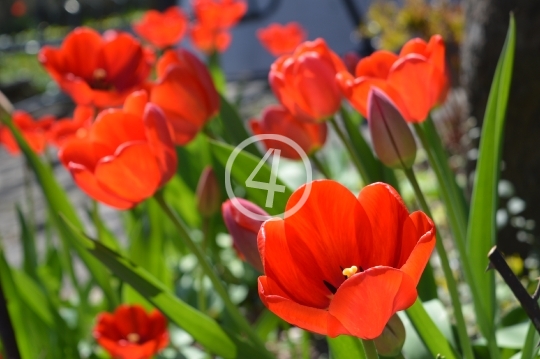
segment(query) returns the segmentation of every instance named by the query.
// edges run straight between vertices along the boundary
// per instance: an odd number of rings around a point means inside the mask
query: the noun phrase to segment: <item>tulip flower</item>
[[[294,116],[304,121],[319,122],[324,121],[334,115],[341,105],[341,92],[335,80],[337,72],[346,71],[345,66],[339,57],[329,49],[324,40],[319,38],[314,41],[305,42],[297,47],[293,55],[285,55],[279,58],[272,64],[269,76],[269,82],[274,93],[283,106],[289,110]]]
[[[73,119],[65,118],[54,122],[48,132],[48,139],[50,143],[59,148],[60,148],[71,139],[75,137],[85,137],[89,128],[91,125],[94,118],[94,108],[89,106],[77,106],[73,115]]]
[[[296,48],[299,45],[305,40],[307,36],[306,32],[300,24],[296,22],[290,22],[289,24],[283,25],[276,23],[271,23],[268,27],[259,29],[257,32],[257,37],[265,49],[275,56],[279,56],[292,53]]]
[[[133,24],[133,30],[141,37],[146,40],[159,49],[163,49],[177,44],[183,37],[186,31],[188,23],[188,19],[186,15],[179,6],[173,6],[162,12],[155,10],[146,11],[141,20]]]
[[[47,132],[56,119],[52,116],[48,115],[42,117],[36,121],[29,113],[21,110],[17,110],[12,113],[12,119],[13,123],[19,130],[32,150],[38,154],[42,154],[46,148],[47,138]],[[0,142],[10,154],[15,155],[20,154],[20,149],[9,128],[5,126],[0,126]]]
[[[356,78],[347,72],[340,72],[336,77],[344,95],[355,109],[367,117],[367,98],[371,87],[376,86],[385,92],[397,106],[407,122],[416,123],[424,121],[433,107],[443,102],[447,92],[448,80],[446,75],[444,57],[445,49],[443,39],[438,35],[434,35],[428,44],[419,39],[410,40],[404,47],[399,56],[387,51],[378,51],[371,55],[362,59],[356,67]]]
[[[382,91],[376,87],[372,87],[368,96],[368,122],[374,150],[381,162],[389,167],[402,169],[409,168],[414,164],[417,150],[416,143],[412,133],[407,123],[390,98]]]
[[[38,55],[38,59],[64,92],[69,94],[78,105],[93,105],[99,108],[103,108],[121,105],[126,97],[132,92],[142,87],[151,70],[151,57],[143,48],[137,40],[127,33],[115,31],[108,31],[102,36],[97,32],[89,28],[82,27],[74,30],[67,35],[59,49],[55,49],[49,46],[44,46]]]
[[[323,146],[326,140],[327,132],[327,123],[310,123],[298,120],[283,107],[279,106],[269,106],[264,110],[260,122],[254,119],[249,122],[252,131],[255,135],[266,134],[277,134],[289,138],[298,144],[308,155],[312,154]],[[281,150],[281,156],[295,160],[301,159],[300,154],[293,148],[280,141],[266,140],[263,142],[268,149],[272,148]]]
[[[222,213],[224,221],[232,237],[234,246],[240,258],[262,273],[263,267],[258,249],[257,238],[258,233],[263,221],[249,217],[238,209],[232,200],[228,200],[222,204]],[[258,215],[271,217],[263,209],[249,201],[241,198],[235,198],[234,201],[238,201],[238,203],[251,212]]]
[[[178,145],[183,145],[191,141],[210,119],[218,113],[220,103],[219,96],[207,68],[197,57],[185,50],[167,50],[157,63],[158,82],[151,91],[151,101],[159,106],[165,114],[172,130],[174,142]]]
[[[123,109],[113,109],[102,111],[89,129],[86,137],[72,139],[61,148],[59,155],[61,162],[71,173],[77,185],[92,198],[110,206],[120,209],[128,209],[151,196],[175,174],[177,163],[176,153],[163,112],[155,104],[147,103],[147,93],[142,90],[132,94],[126,99]]]
[[[211,26],[215,28],[224,29],[228,29],[236,25],[247,11],[247,5],[245,1],[233,0],[195,0],[193,3],[193,7],[196,19],[200,23],[207,26]]]
[[[264,276],[259,277],[259,294],[262,301],[273,313],[292,324],[313,332],[334,337],[341,335],[350,335],[365,339],[373,339],[380,336],[392,315],[411,306],[417,298],[416,287],[435,245],[435,228],[433,222],[422,212],[409,213],[398,193],[389,184],[375,183],[363,188],[357,198],[340,183],[329,180],[319,180],[311,183],[310,193],[304,205],[294,214],[284,219],[273,218],[263,223],[258,235],[258,244],[264,267]],[[296,205],[308,187],[304,185],[293,193],[286,206],[287,210]]]
[[[221,29],[199,23],[195,23],[190,30],[191,41],[196,48],[205,54],[210,55],[215,52],[222,53],[229,47],[232,37],[228,30]]]
[[[169,341],[166,318],[156,309],[148,313],[139,305],[121,305],[112,313],[101,313],[97,319],[97,323],[93,331],[93,336],[102,347],[115,359],[150,359],[156,354],[168,345]]]
[[[221,203],[221,192],[217,178],[213,169],[211,166],[207,166],[203,171],[199,179],[198,185],[196,190],[197,206],[199,213],[206,217],[210,217],[218,211]]]

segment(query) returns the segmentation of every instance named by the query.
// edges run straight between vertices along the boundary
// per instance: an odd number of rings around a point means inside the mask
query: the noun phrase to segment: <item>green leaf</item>
[[[18,205],[16,209],[18,219],[21,232],[21,242],[23,246],[23,267],[26,273],[31,276],[35,278],[37,277],[36,270],[38,266],[37,254],[35,245],[34,236],[32,229],[28,226],[27,221]]]
[[[367,359],[366,355],[364,351],[363,346],[360,339],[350,336],[342,335],[335,338],[326,337],[328,342],[332,359],[349,359],[353,358],[358,359]]]
[[[167,287],[143,268],[133,263],[118,253],[112,250],[101,243],[91,239],[69,224],[66,218],[66,223],[71,233],[72,242],[77,242],[84,247],[123,281],[129,284],[155,306],[173,322],[183,329],[208,350],[225,358],[234,358],[236,354],[236,346],[214,320],[193,308],[172,294]]]
[[[538,348],[537,344],[539,339],[539,336],[533,323],[531,322],[529,325],[526,336],[525,341],[523,345],[523,349],[521,355],[517,358],[524,359],[531,359],[535,357],[538,353]]]
[[[223,127],[225,135],[228,141],[227,142],[233,145],[237,145],[251,136],[247,131],[245,124],[241,118],[236,108],[235,108],[221,95],[220,117]],[[248,152],[258,157],[262,157],[261,153],[254,144],[250,144],[244,149]]]
[[[273,331],[277,329],[279,325],[282,320],[274,314],[267,309],[265,309],[261,314],[257,320],[255,324],[255,330],[257,334],[261,339],[261,340],[266,341],[269,334]]]
[[[51,214],[51,218],[57,228],[66,250],[69,248],[69,235],[64,223],[60,220],[59,215],[61,214],[71,223],[81,230],[83,228],[82,224],[66,194],[61,188],[53,174],[51,168],[42,162],[29,146],[24,138],[10,119],[5,117],[1,120],[11,131],[26,159],[33,170],[38,180],[47,203]],[[112,289],[108,276],[104,270],[100,267],[98,262],[93,258],[78,244],[73,244],[73,247],[90,272],[93,278],[103,290],[111,305],[117,302],[116,295]]]
[[[439,353],[447,359],[457,359],[454,349],[444,333],[451,337],[451,330],[449,327],[449,322],[444,308],[438,300],[433,300],[426,303],[426,308],[432,307],[429,314],[421,301],[417,300],[413,306],[406,310],[408,321],[403,318],[406,329],[411,323],[420,339],[431,355],[427,357],[435,358]],[[409,353],[416,359],[422,358],[420,345],[416,344],[411,347],[416,353]],[[406,334],[410,342],[411,331],[409,329]]]
[[[483,311],[487,322],[479,321],[478,323],[483,334],[489,338],[492,333],[495,308],[494,271],[484,273],[488,263],[487,253],[496,242],[496,222],[495,218],[498,205],[498,195],[497,190],[499,179],[504,126],[512,74],[515,44],[515,22],[512,14],[506,39],[496,70],[489,96],[484,118],[473,190],[471,200],[471,208],[468,222],[467,239],[467,246],[472,275],[479,292],[475,302],[482,305],[475,305],[476,311]]]
[[[246,182],[259,164],[261,160],[255,156],[246,152],[241,151],[236,158],[231,169],[231,177],[240,185],[245,188],[248,198],[272,215],[283,213],[288,199],[293,192],[278,178],[276,184],[285,186],[285,192],[282,193],[278,192],[275,193],[272,207],[266,207],[267,191],[246,186]],[[215,141],[210,141],[211,150],[217,160],[225,167],[230,156],[235,148],[227,144]],[[271,176],[271,169],[265,162],[259,169],[253,180],[261,182],[268,183]]]

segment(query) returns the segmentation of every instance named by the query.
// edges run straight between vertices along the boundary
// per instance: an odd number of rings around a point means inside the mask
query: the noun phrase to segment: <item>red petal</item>
[[[346,280],[338,290],[333,298],[329,307],[329,313],[335,317],[351,335],[366,339],[373,339],[379,336],[392,315],[411,306],[417,298],[416,285],[408,275],[397,269],[385,267],[373,267]],[[336,331],[327,333],[332,337],[347,333]]]
[[[419,38],[414,38],[410,40],[402,47],[402,48],[400,52],[399,57],[404,57],[409,54],[417,54],[422,55],[428,58],[428,54],[426,50],[427,46],[427,44],[423,39]]]
[[[117,109],[112,109],[103,111],[99,114],[90,131],[90,140],[100,144],[109,149],[108,155],[112,155],[119,146],[127,142],[138,141],[146,141],[146,137],[144,123],[142,118],[122,111]]]
[[[403,104],[397,103],[400,109],[404,106],[407,110],[403,114],[408,122],[421,122],[426,119],[430,111],[435,105],[439,96],[439,84],[433,82],[434,78],[433,76],[434,68],[432,64],[427,61],[427,59],[418,55],[410,55],[397,61],[392,69],[388,78],[388,83],[399,95]]]
[[[259,293],[261,299],[268,308],[272,312],[289,323],[310,331],[323,335],[327,335],[328,312],[323,309],[319,309],[299,304],[285,297],[283,293],[277,293],[273,292],[269,293],[269,284],[273,281],[269,277],[261,276],[258,283]]]
[[[109,192],[98,183],[93,173],[83,166],[71,163],[68,168],[72,175],[75,182],[79,188],[92,198],[109,206],[119,209],[127,209],[133,207],[135,203],[120,198]]]
[[[99,315],[96,326],[94,329],[93,334],[95,338],[100,338],[102,337],[113,341],[117,341],[123,338],[123,336],[118,330],[115,324],[115,320],[114,316],[110,313],[103,313]]]
[[[386,79],[389,73],[390,69],[394,63],[398,58],[398,56],[388,51],[380,50],[382,51],[377,51],[371,55],[360,60],[357,65],[355,73],[357,78],[362,76],[375,78],[382,79]]]
[[[380,266],[397,267],[402,254],[402,231],[404,222],[409,218],[409,213],[398,193],[389,185],[382,183],[375,183],[365,187],[359,194],[359,200],[366,213],[370,223],[373,236],[373,241],[362,244],[363,258],[366,268]]]
[[[108,157],[100,161],[96,167],[95,174],[98,183],[110,192],[115,194],[119,197],[132,202],[139,202],[153,195],[158,188],[161,182],[161,174],[159,166],[156,159],[147,143],[139,142],[129,142],[119,147],[114,156]]]
[[[405,263],[401,268],[401,270],[409,275],[415,282],[417,284],[427,264],[435,246],[436,237],[435,233],[436,231],[433,222],[422,212],[415,212],[410,215],[410,219],[413,225],[410,229],[410,233],[409,236],[416,239],[416,243],[412,249],[404,248],[402,255],[401,263]]]
[[[329,302],[328,298],[331,294],[324,284],[323,279],[313,276],[312,272],[316,268],[317,264],[312,261],[308,267],[303,267],[290,251],[291,242],[285,237],[285,232],[284,221],[278,218],[274,218],[264,222],[258,234],[258,245],[265,273],[272,281],[267,291],[268,295],[278,292],[282,292],[287,293],[286,297],[294,301],[308,306],[320,308],[326,308]]]
[[[145,123],[146,135],[151,151],[157,160],[161,171],[162,177],[161,186],[165,183],[173,176],[176,171],[177,165],[177,157],[174,144],[166,121],[165,116],[161,109],[152,103],[148,103],[146,106],[143,118]]]
[[[149,322],[148,315],[142,307],[138,305],[121,305],[115,310],[114,314],[115,324],[124,338],[133,333],[138,334],[142,339],[148,334],[149,326]]]
[[[368,218],[355,197],[346,187],[337,182],[329,180],[312,181],[311,190],[305,203],[296,213],[285,219],[285,228],[286,240],[296,267],[309,274],[311,281],[303,285],[311,292],[316,288],[321,288],[326,291],[327,296],[333,294],[324,285],[324,280],[337,288],[343,281],[342,269],[355,265],[367,268],[364,259],[366,250],[365,245],[372,242],[372,237],[370,225]],[[305,185],[292,194],[285,209],[290,210],[300,199],[307,187]]]
[[[74,29],[71,33],[67,35],[62,44],[61,48],[61,52],[64,59],[64,68],[61,69],[64,74],[72,73],[74,75],[83,79],[88,82],[93,80],[94,72],[96,70],[98,54],[103,43],[103,41],[99,33],[92,29],[84,27]]]
[[[144,110],[146,105],[148,101],[148,93],[144,90],[140,90],[132,93],[125,99],[123,107],[123,112],[131,114],[137,116],[141,118],[143,117]]]

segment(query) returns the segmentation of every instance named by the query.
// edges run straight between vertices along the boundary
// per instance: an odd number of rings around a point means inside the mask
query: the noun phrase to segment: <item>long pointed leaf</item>
[[[485,273],[485,269],[488,263],[487,254],[492,246],[496,243],[496,223],[495,219],[498,203],[498,196],[497,189],[499,178],[504,126],[512,74],[515,44],[515,35],[516,31],[514,19],[512,15],[506,39],[496,70],[490,93],[484,118],[471,203],[467,234],[467,246],[474,282],[478,289],[479,298],[475,298],[480,305],[475,306],[476,311],[483,310],[489,323],[478,322],[482,332],[488,339],[493,330],[493,322],[495,305],[494,272]]]
[[[169,319],[187,332],[207,349],[212,352],[225,358],[235,358],[237,349],[233,342],[214,320],[190,306],[172,294],[164,284],[159,281],[147,271],[101,243],[91,239],[69,224],[66,218],[66,226],[70,229],[72,241],[84,246],[90,253],[122,280],[129,284],[155,306],[163,312]]]

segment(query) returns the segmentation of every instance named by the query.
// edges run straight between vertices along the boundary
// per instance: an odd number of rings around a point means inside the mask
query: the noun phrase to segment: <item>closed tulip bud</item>
[[[210,217],[218,211],[221,203],[221,193],[215,173],[212,167],[208,166],[203,171],[200,177],[197,188],[197,207],[199,212],[206,217]]]
[[[258,247],[257,236],[263,221],[251,218],[242,213],[235,205],[232,200],[227,200],[222,206],[222,214],[226,225],[232,237],[234,247],[237,251],[241,259],[245,261],[260,272],[263,273],[264,271]],[[252,213],[270,217],[264,210],[251,202],[240,198],[233,199]]]
[[[375,152],[382,163],[391,168],[409,168],[413,165],[416,155],[416,142],[408,125],[403,116],[389,97],[381,90],[372,86],[368,96],[368,122]]]
[[[405,327],[397,314],[394,314],[386,325],[381,335],[374,339],[375,346],[379,355],[386,357],[395,357],[400,353],[405,341],[406,335]]]

